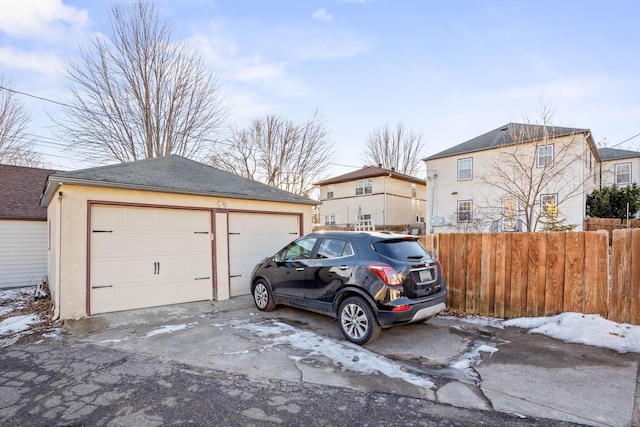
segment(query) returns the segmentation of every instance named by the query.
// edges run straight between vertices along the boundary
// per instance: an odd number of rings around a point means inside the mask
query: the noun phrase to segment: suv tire
[[[354,296],[346,299],[341,303],[337,315],[338,321],[343,335],[350,341],[356,344],[361,345],[374,341],[379,335],[381,331],[381,327],[378,323],[370,306],[363,298]]]

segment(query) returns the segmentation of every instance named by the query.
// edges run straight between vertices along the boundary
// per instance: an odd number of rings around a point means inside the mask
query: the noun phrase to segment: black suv
[[[269,311],[282,304],[309,310],[337,318],[342,332],[348,340],[357,344],[364,344],[375,339],[383,328],[427,320],[445,309],[448,299],[442,269],[439,263],[420,243],[415,236],[383,232],[370,232],[329,231],[311,233],[292,242],[273,256],[265,259],[253,269],[251,291],[258,310]]]

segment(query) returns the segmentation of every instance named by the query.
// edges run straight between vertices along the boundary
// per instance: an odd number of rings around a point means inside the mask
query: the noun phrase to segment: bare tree
[[[41,156],[33,150],[33,141],[27,138],[25,134],[26,127],[30,119],[29,114],[23,109],[22,105],[14,96],[10,83],[5,83],[3,78],[0,75],[0,163],[22,166],[37,167],[41,166]]]
[[[191,158],[205,158],[202,148],[207,148],[216,136],[228,113],[221,100],[217,82],[212,73],[205,68],[202,61],[183,43],[172,41],[172,31],[167,21],[159,17],[152,2],[141,1],[128,5],[113,6],[110,31],[105,35],[96,35],[81,50],[79,57],[66,63],[67,83],[72,99],[65,108],[66,120],[57,121],[65,137],[69,139],[71,148],[78,151],[88,160],[98,162],[114,159],[122,162],[171,154],[177,154]]]
[[[504,211],[505,207],[500,205],[506,200],[517,208],[517,218],[521,221],[525,231],[534,231],[544,213],[544,206],[541,201],[542,195],[549,195],[553,202],[559,206],[565,201],[579,194],[583,189],[583,185],[591,178],[589,174],[583,175],[575,172],[575,166],[582,164],[587,154],[584,144],[575,144],[588,130],[559,127],[551,125],[552,111],[548,106],[541,104],[538,111],[542,124],[533,124],[528,121],[523,124],[509,123],[508,133],[510,140],[506,140],[493,161],[480,176],[480,180],[496,189],[501,198],[493,201],[494,205],[487,207],[494,211]]]
[[[215,166],[263,183],[297,194],[308,196],[315,183],[332,160],[332,146],[328,140],[322,115],[316,111],[311,119],[300,125],[278,116],[268,115],[263,118],[256,119],[245,129],[233,128],[226,144],[219,144],[211,158],[211,163]]]
[[[403,122],[398,122],[394,131],[386,124],[370,133],[366,141],[365,162],[380,165],[387,169],[394,169],[399,172],[408,175],[416,175],[422,163],[422,153],[424,146],[422,142],[422,136],[415,133],[412,130],[406,131]]]

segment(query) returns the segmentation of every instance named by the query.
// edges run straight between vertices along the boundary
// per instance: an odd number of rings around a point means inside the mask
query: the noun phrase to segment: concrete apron
[[[597,426],[628,426],[640,422],[637,391],[639,363],[637,353],[622,354],[606,349],[565,343],[514,328],[500,329],[469,324],[450,318],[434,318],[428,323],[393,328],[383,332],[376,341],[364,347],[354,345],[343,339],[335,319],[281,306],[272,312],[264,313],[256,310],[250,295],[219,302],[201,302],[106,314],[66,322],[66,330],[69,338],[110,348],[160,357],[189,365],[241,374],[258,381],[280,380],[297,381],[416,397],[458,406],[568,421]]]

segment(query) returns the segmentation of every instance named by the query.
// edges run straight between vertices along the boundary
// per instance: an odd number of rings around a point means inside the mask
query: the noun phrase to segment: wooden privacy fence
[[[565,312],[577,312],[600,315],[616,322],[640,325],[640,229],[613,230],[612,247],[606,231],[541,233],[456,233],[422,236],[422,242],[437,255],[442,264],[449,291],[450,308],[476,314],[502,318],[547,316]]]

